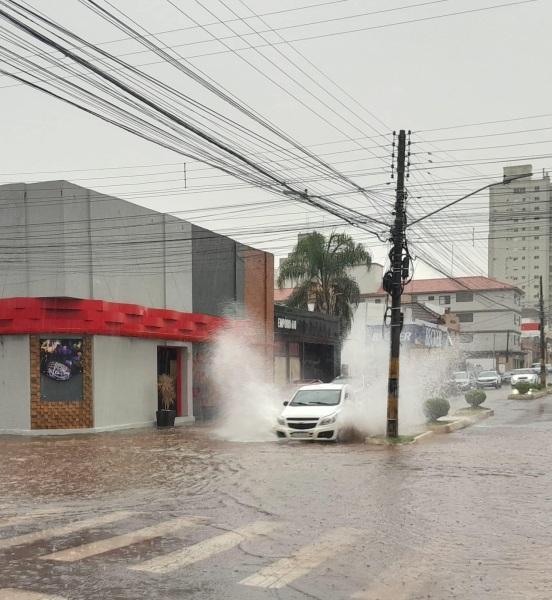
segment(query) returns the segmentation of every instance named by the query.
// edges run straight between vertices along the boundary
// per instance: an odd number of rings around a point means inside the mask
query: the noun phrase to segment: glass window
[[[429,295],[428,297],[428,301],[431,301],[435,299],[435,296],[433,295]]]
[[[439,296],[439,304],[442,305],[446,305],[450,304],[450,295],[446,295],[444,296]]]
[[[300,354],[300,347],[299,343],[295,342],[290,342],[288,347],[289,349],[289,356],[299,356]]]
[[[473,313],[460,313],[459,312],[458,317],[459,322],[464,323],[469,322],[473,322]]]
[[[473,300],[473,293],[471,292],[457,292],[456,295],[456,301],[459,302],[472,302]]]
[[[341,389],[305,389],[297,391],[290,404],[292,406],[325,406],[338,405],[340,401]]]

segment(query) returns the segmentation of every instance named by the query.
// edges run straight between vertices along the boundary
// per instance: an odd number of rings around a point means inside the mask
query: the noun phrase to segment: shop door
[[[157,349],[157,375],[168,375],[173,379],[175,387],[176,397],[176,403],[175,405],[177,416],[182,416],[182,379],[181,352],[181,348],[165,347],[164,346]],[[158,405],[161,409],[161,400],[158,395]]]

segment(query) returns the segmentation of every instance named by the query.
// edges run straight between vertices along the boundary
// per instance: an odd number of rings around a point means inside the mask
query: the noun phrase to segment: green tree
[[[332,233],[327,237],[316,231],[300,238],[293,251],[280,265],[277,285],[282,289],[287,281],[291,281],[294,289],[287,301],[287,306],[307,310],[309,302],[313,304],[315,311],[339,317],[341,321],[342,334],[346,335],[350,330],[354,306],[359,306],[360,292],[357,282],[347,272],[348,268],[364,265],[369,269],[371,262],[370,255],[363,245],[355,242],[349,235],[341,233]]]

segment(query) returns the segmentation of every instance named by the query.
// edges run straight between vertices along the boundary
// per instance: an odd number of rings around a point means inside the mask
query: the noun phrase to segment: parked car
[[[510,382],[512,387],[519,383],[527,383],[537,385],[540,381],[540,377],[538,373],[535,369],[531,368],[525,368],[521,369],[517,369],[512,372],[512,376]]]
[[[476,382],[477,387],[481,388],[488,387],[494,387],[497,389],[501,387],[502,383],[500,374],[496,371],[483,371],[478,374]]]
[[[463,391],[467,391],[475,386],[475,378],[470,372],[466,371],[459,371],[453,373],[451,379],[451,383],[453,388],[457,390]]]
[[[504,383],[510,383],[512,375],[512,371],[505,371],[501,376],[503,384]]]
[[[319,440],[330,441],[338,439],[340,433],[345,427],[342,416],[344,407],[353,402],[353,392],[349,384],[335,383],[330,384],[308,385],[300,388],[296,391],[291,400],[284,402],[285,408],[277,420],[275,431],[278,438],[306,440]]]

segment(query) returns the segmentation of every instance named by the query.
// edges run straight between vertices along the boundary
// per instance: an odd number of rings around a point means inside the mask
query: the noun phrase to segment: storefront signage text
[[[293,319],[278,317],[277,320],[277,326],[279,329],[283,329],[296,330],[297,328],[297,321]]]

